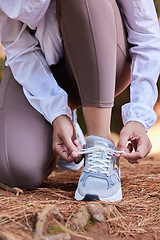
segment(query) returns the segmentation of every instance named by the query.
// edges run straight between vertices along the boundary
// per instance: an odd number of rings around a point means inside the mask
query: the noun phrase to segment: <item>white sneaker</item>
[[[88,136],[86,140],[88,146],[80,152],[85,155],[85,165],[83,169],[79,180],[77,189],[75,193],[75,199],[80,201],[81,200],[87,201],[94,200],[98,200],[110,202],[119,201],[122,199],[122,194],[120,176],[119,163],[119,159],[115,155],[116,152],[114,144],[108,140],[100,137],[94,136]]]
[[[71,170],[76,171],[80,169],[84,164],[84,160],[83,158],[81,162],[77,164],[73,162],[71,163],[66,162],[65,160],[60,157],[59,156],[58,166],[60,169],[65,170]],[[76,111],[73,111],[72,116],[72,120],[74,124],[77,134],[77,140],[80,142],[82,146],[86,143],[85,140],[84,135],[77,121],[77,118]]]

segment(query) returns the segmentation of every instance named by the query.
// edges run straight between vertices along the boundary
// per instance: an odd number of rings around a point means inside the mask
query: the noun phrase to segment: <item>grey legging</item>
[[[120,13],[115,0],[57,0],[57,16],[64,44],[64,58],[55,66],[50,67],[59,85],[67,91],[69,96],[69,104],[74,108],[81,106],[112,107],[115,94],[119,94],[129,84],[130,64],[130,60],[128,56],[128,50],[125,31],[123,25]],[[31,188],[39,186],[46,177],[52,172],[57,159],[56,155],[52,151],[52,126],[34,109],[33,109],[25,98],[21,86],[15,81],[9,68],[4,67],[2,82],[0,88],[0,181],[8,185]]]

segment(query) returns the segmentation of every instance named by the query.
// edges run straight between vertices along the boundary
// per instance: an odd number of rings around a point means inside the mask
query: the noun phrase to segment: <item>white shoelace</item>
[[[109,169],[111,166],[112,157],[116,155],[115,154],[123,153],[125,151],[117,151],[111,148],[107,148],[102,146],[96,146],[89,148],[85,149],[81,149],[79,153],[80,154],[88,154],[87,169],[89,171],[94,172],[98,171],[97,170],[98,167],[100,169],[102,174],[107,174],[109,173]],[[104,154],[103,161],[102,161],[101,157],[102,153]]]

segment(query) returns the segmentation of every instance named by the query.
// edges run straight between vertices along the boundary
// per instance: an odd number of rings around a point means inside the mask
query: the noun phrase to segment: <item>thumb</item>
[[[123,151],[128,152],[128,150],[126,146],[127,144],[128,138],[125,134],[121,133],[120,132],[119,140],[117,144],[117,149],[115,150],[119,151]]]

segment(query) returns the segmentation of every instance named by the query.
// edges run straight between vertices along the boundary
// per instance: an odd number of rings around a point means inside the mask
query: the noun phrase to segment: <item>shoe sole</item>
[[[75,200],[80,201],[87,201],[98,200],[108,202],[112,202],[121,201],[122,199],[122,189],[120,188],[117,192],[117,193],[112,196],[111,196],[107,198],[101,198],[97,195],[87,194],[85,196],[81,196],[78,191],[78,189],[76,190],[75,195]]]

